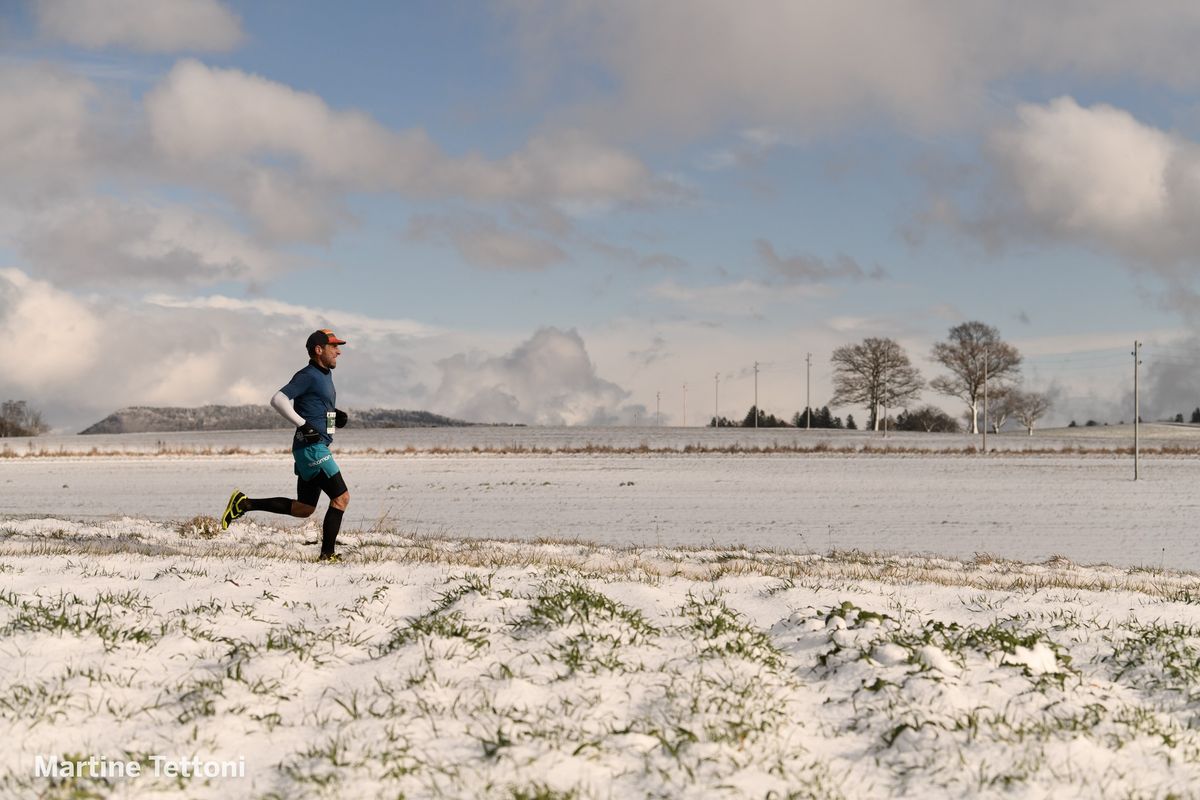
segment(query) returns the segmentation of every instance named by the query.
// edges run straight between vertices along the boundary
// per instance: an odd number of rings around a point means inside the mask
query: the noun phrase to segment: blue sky
[[[829,402],[832,349],[874,335],[897,339],[927,379],[941,374],[928,353],[953,325],[973,319],[993,325],[1025,355],[1024,385],[1056,394],[1048,424],[1129,418],[1133,338],[1146,342],[1145,416],[1168,416],[1200,405],[1196,269],[1200,243],[1200,112],[1192,56],[1200,12],[1188,3],[1031,5],[908,3],[537,2],[320,3],[116,0],[13,1],[0,7],[0,327],[23,353],[0,394],[31,400],[62,430],[78,428],[123,405],[263,402],[305,360],[301,343],[312,328],[330,325],[351,342],[337,374],[345,405],[417,408],[488,422],[644,424],[660,391],[665,420],[682,425],[685,382],[690,393],[688,426],[711,417],[714,376],[721,375],[721,414],[742,416],[753,400],[755,360],[763,408],[787,416],[802,407],[810,352],[814,404]],[[960,402],[928,391],[922,399],[959,415]]]

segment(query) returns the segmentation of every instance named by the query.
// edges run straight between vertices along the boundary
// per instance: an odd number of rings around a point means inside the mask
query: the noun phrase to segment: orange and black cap
[[[337,345],[343,345],[347,342],[341,339],[332,331],[328,329],[320,329],[310,334],[306,342],[306,347],[309,353],[312,353],[315,347],[332,344]]]

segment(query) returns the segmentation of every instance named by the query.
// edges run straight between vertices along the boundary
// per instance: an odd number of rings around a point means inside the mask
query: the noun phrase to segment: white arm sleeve
[[[291,401],[282,391],[278,391],[271,399],[270,404],[282,416],[293,424],[298,427],[304,425],[305,421],[294,409]]]

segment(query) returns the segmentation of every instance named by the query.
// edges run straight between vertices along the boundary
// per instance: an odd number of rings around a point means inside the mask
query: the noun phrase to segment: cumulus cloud
[[[275,324],[281,321],[291,328],[304,329],[308,332],[320,326],[335,327],[341,337],[354,336],[357,345],[362,345],[364,341],[375,341],[396,337],[409,340],[432,337],[443,333],[439,329],[413,320],[403,319],[378,318],[331,308],[312,307],[263,298],[243,299],[217,295],[198,297],[182,297],[163,294],[146,296],[146,303],[164,308],[206,310],[222,312],[239,312],[275,319]]]
[[[665,131],[686,136],[702,135],[733,125],[753,125],[787,132],[822,133],[849,122],[882,115],[916,131],[938,130],[986,112],[989,83],[1038,71],[1087,76],[1125,75],[1176,85],[1197,86],[1193,45],[1200,31],[1200,8],[1185,0],[1136,5],[1114,0],[1027,5],[1002,2],[961,3],[771,0],[748,6],[716,0],[579,0],[569,3],[537,0],[504,6],[518,19],[519,41],[531,87],[553,91],[555,75],[565,75],[578,98],[581,76],[600,72],[593,92],[574,112],[592,124],[617,132]]]
[[[454,351],[462,342],[418,323],[268,301],[219,297],[183,298],[161,295],[144,300],[119,299],[109,295],[74,295],[16,269],[0,269],[0,336],[13,345],[18,356],[5,366],[5,391],[44,410],[52,425],[82,428],[123,406],[149,403],[184,405],[262,403],[307,361],[303,342],[315,327],[332,327],[350,341],[339,367],[339,396],[351,407],[426,407],[429,353]]]
[[[643,412],[641,406],[624,406],[629,393],[617,385],[599,377],[581,336],[574,330],[565,331],[551,327],[539,330],[529,339],[504,356],[490,356],[477,353],[461,353],[438,362],[442,381],[432,396],[433,405],[455,416],[477,421],[557,425],[610,424]]]
[[[483,201],[574,202],[579,203],[650,202],[674,191],[670,183],[653,175],[636,157],[601,143],[579,130],[533,137],[521,150],[495,161],[477,154],[449,157],[421,130],[392,131],[361,112],[333,110],[319,97],[240,70],[212,68],[193,60],[181,61],[145,100],[152,140],[159,152],[175,162],[199,167],[258,157],[291,160],[306,176],[344,188],[396,191],[419,197],[454,197]]]
[[[145,281],[202,284],[230,280],[256,284],[292,266],[278,246],[296,243],[326,243],[353,219],[343,203],[350,192],[389,192],[415,199],[445,199],[490,206],[489,211],[415,219],[414,232],[454,247],[469,264],[500,269],[543,269],[569,259],[560,237],[574,238],[569,212],[610,205],[654,202],[673,195],[674,184],[651,173],[637,158],[574,130],[536,136],[506,157],[448,156],[421,130],[394,131],[361,112],[332,110],[320,97],[236,70],[212,68],[184,59],[138,103],[76,75],[42,65],[0,64],[0,236],[24,256],[36,274],[60,280],[126,283]],[[209,208],[195,212],[155,199],[180,188],[198,195]],[[491,214],[507,207],[511,224],[499,224]],[[117,201],[107,194],[143,198]]]
[[[60,205],[34,218],[16,238],[21,252],[39,274],[67,285],[82,284],[94,285],[163,283],[168,284],[209,284],[225,280],[257,282],[281,273],[284,263],[276,253],[258,245],[228,224],[180,206],[161,207],[121,202],[108,197]]]
[[[481,214],[461,214],[448,216],[430,215],[418,215],[411,218],[407,231],[407,238],[417,241],[444,241],[452,244],[464,261],[477,267],[516,270],[540,270],[569,260],[567,254],[555,243],[515,229],[503,228],[490,216]]]
[[[20,270],[4,269],[0,271],[0,335],[14,354],[5,365],[5,381],[10,391],[23,390],[37,394],[79,387],[78,376],[94,367],[103,347],[104,321],[84,303],[47,283],[34,280]]]
[[[1054,235],[1107,238],[1114,244],[1138,250],[1157,243],[1172,228],[1173,203],[1185,198],[1171,194],[1172,182],[1188,196],[1195,192],[1196,163],[1171,136],[1138,122],[1131,114],[1104,104],[1084,109],[1071,98],[1059,98],[1046,106],[1024,105],[1017,110],[1018,124],[993,136],[991,146],[993,157],[1014,186],[1020,210],[1032,221]],[[1186,180],[1173,181],[1173,175]]]
[[[239,18],[218,0],[145,0],[38,0],[33,6],[39,31],[46,37],[89,48],[126,47],[145,52],[212,51],[228,51],[241,43],[243,35]]]
[[[886,273],[878,264],[868,272],[854,259],[843,254],[830,261],[811,255],[801,255],[784,258],[779,256],[771,243],[763,239],[759,239],[754,243],[757,253],[773,274],[789,281],[800,282],[817,282],[843,278],[859,281],[866,279],[880,280],[886,277]]]
[[[960,203],[938,201],[934,215],[994,248],[1034,240],[1067,242],[1117,256],[1132,269],[1148,271],[1168,281],[1175,291],[1191,296],[1192,273],[1200,246],[1200,228],[1194,223],[1200,210],[1200,145],[1141,122],[1126,111],[1104,104],[1086,107],[1065,96],[1044,105],[1020,105],[1012,123],[994,132],[986,145],[992,183],[981,190],[982,201],[976,208],[966,208]]]
[[[338,373],[339,398],[350,408],[383,407],[420,408],[469,419],[547,424],[610,424],[649,420],[648,410],[631,399],[654,402],[656,391],[663,390],[664,422],[677,417],[681,407],[678,387],[685,382],[696,388],[711,378],[712,370],[746,362],[752,353],[792,348],[798,340],[817,353],[845,340],[819,328],[768,333],[754,325],[750,330],[712,329],[701,323],[669,323],[648,336],[644,321],[632,320],[594,332],[590,348],[579,332],[546,328],[505,351],[494,347],[495,332],[470,333],[436,330],[414,322],[349,314],[335,307],[310,307],[267,299],[154,295],[144,300],[112,295],[71,294],[13,269],[0,274],[0,334],[15,343],[21,358],[5,370],[5,390],[40,407],[52,424],[77,430],[128,404],[262,403],[304,362],[303,339],[315,327],[331,327],[349,340]],[[764,381],[762,401],[770,408],[787,408],[804,386],[791,370]],[[750,403],[752,384],[723,377],[720,386],[722,413],[743,413]],[[692,398],[696,408],[708,414],[707,400]],[[819,370],[814,391],[823,392]],[[669,343],[687,342],[682,352]]]

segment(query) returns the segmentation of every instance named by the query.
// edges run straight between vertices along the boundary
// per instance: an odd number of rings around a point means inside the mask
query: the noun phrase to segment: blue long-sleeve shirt
[[[332,437],[327,431],[327,413],[335,411],[336,393],[332,378],[332,371],[318,366],[311,361],[307,366],[298,371],[280,391],[293,402],[294,410],[320,433],[322,443],[328,445],[332,443]],[[308,445],[302,440],[298,438],[293,440],[293,450],[300,449]]]

